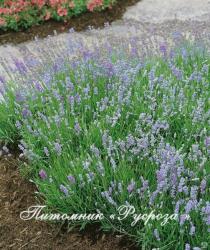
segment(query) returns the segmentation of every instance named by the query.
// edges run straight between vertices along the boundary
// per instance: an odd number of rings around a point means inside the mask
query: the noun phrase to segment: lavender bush
[[[100,222],[103,230],[115,230],[134,238],[142,249],[207,249],[210,242],[209,234],[210,228],[209,176],[210,172],[209,156],[210,150],[209,120],[210,114],[209,106],[210,102],[210,55],[203,45],[176,45],[171,49],[165,44],[161,44],[158,53],[148,56],[140,51],[136,39],[132,39],[116,47],[106,42],[102,48],[89,49],[79,42],[66,49],[65,55],[40,66],[38,62],[30,60],[23,62],[15,61],[16,70],[19,74],[18,83],[1,81],[1,92],[4,99],[0,106],[0,137],[2,141],[17,143],[21,151],[20,158],[26,158],[31,170],[31,175],[48,208],[61,213],[93,213],[99,211],[107,217]],[[118,208],[123,205],[133,206],[138,214],[150,214],[153,210],[155,214],[178,214],[177,218],[163,225],[158,220],[150,220],[147,224],[140,220],[134,226],[131,216],[121,220],[110,218],[111,214],[119,214]],[[72,52],[78,51],[78,57],[72,58]]]

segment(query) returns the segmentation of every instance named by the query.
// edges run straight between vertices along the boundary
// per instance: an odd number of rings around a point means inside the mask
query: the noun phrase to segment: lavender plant
[[[66,50],[65,57],[54,60],[45,65],[31,67],[27,62],[15,62],[17,70],[20,74],[20,83],[2,83],[2,94],[4,98],[0,106],[0,135],[2,140],[7,141],[19,142],[20,157],[28,159],[33,179],[48,208],[63,213],[91,213],[99,211],[107,218],[99,222],[104,230],[115,230],[134,238],[142,249],[207,249],[209,244],[210,220],[209,182],[210,168],[209,160],[210,146],[210,114],[209,110],[210,98],[210,54],[201,46],[193,45],[189,47],[178,45],[172,48],[161,44],[159,54],[148,57],[141,53],[137,43],[132,40],[116,47],[107,43],[100,49],[89,49],[79,42]],[[119,209],[121,205],[134,206],[136,214],[148,214],[153,213],[166,215],[177,214],[176,218],[163,225],[157,220],[150,220],[147,224],[140,220],[132,221],[132,215],[119,219]],[[79,50],[79,56],[70,59],[73,50]],[[110,214],[118,215],[110,220]]]

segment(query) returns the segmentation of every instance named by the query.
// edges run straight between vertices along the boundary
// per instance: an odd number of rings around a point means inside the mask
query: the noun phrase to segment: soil
[[[105,23],[111,23],[116,20],[121,19],[126,10],[127,7],[135,4],[141,0],[119,0],[111,9],[107,9],[101,12],[90,12],[84,13],[77,17],[73,17],[65,23],[50,20],[40,25],[31,27],[28,30],[16,32],[11,32],[0,31],[0,45],[8,43],[17,44],[31,40],[32,40],[36,37],[43,38],[49,35],[53,35],[55,30],[57,33],[68,32],[69,28],[73,28],[77,31],[81,31],[85,30],[90,26],[96,28],[103,27]]]
[[[82,232],[75,230],[69,233],[63,228],[57,225],[39,221],[32,220],[30,221],[24,221],[20,219],[20,212],[25,210],[30,206],[38,204],[33,194],[37,190],[34,184],[24,179],[20,174],[17,166],[17,162],[14,158],[9,160],[4,158],[5,159],[0,159],[0,249],[7,250],[27,250],[31,249],[52,250],[111,250],[113,249],[118,250],[132,250],[137,249],[133,244],[124,237],[111,234],[105,234],[99,230],[99,226],[90,226]]]

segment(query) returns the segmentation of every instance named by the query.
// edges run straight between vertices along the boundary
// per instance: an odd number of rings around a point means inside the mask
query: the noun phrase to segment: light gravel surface
[[[158,23],[164,22],[168,20],[172,20],[176,19],[180,20],[185,21],[190,19],[199,21],[210,20],[210,0],[143,0],[135,6],[128,9],[124,16],[124,19],[130,19],[138,21]]]

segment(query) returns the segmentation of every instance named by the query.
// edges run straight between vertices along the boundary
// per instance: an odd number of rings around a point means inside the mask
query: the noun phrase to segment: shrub
[[[28,159],[35,183],[48,208],[61,213],[93,213],[99,211],[107,218],[101,221],[102,229],[118,231],[134,238],[143,249],[161,248],[166,249],[198,249],[208,247],[210,226],[209,179],[210,170],[209,161],[210,146],[209,127],[210,73],[209,69],[210,55],[202,46],[193,45],[188,47],[180,45],[170,50],[165,44],[160,46],[160,54],[143,58],[135,41],[132,39],[116,47],[106,43],[102,49],[88,49],[80,43],[72,45],[71,50],[67,49],[58,59],[36,68],[30,73],[27,63],[16,62],[16,67],[24,82],[16,83],[12,86],[4,84],[7,88],[3,91],[4,101],[1,108],[8,111],[1,113],[0,127],[4,132],[8,128],[4,121],[12,121],[21,139],[19,146],[22,152],[21,156]],[[126,207],[131,213],[134,206],[136,214],[174,214],[178,216],[163,226],[159,220],[151,220],[147,223],[143,223],[142,219],[133,225],[133,213],[120,221],[117,217],[123,217]],[[78,50],[79,56],[72,58],[72,49]],[[9,130],[7,134],[12,139],[13,135]],[[111,214],[119,215],[110,219]],[[118,210],[124,204],[124,210]]]
[[[115,0],[17,0],[6,0],[0,2],[0,29],[6,30],[9,29],[15,30],[27,28],[31,26],[47,20],[52,19],[59,21],[64,21],[73,16],[81,14],[82,12],[91,11],[99,11],[106,8],[111,7],[115,2]]]

